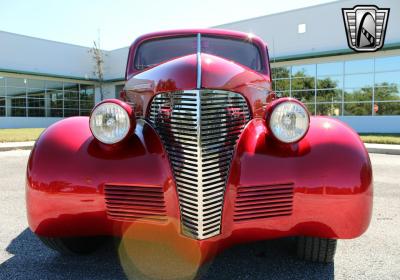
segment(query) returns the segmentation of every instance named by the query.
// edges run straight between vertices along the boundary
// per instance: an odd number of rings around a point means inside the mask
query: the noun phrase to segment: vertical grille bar
[[[160,135],[169,156],[173,169],[177,187],[181,212],[182,230],[185,235],[198,239],[204,239],[220,234],[221,228],[222,208],[226,182],[235,145],[237,140],[245,125],[251,119],[246,101],[240,94],[225,91],[207,90],[194,90],[159,94],[152,101],[149,118]]]
[[[203,200],[203,177],[202,160],[201,127],[201,112],[201,91],[197,89],[196,96],[197,102],[196,107],[196,111],[197,141],[197,189],[198,193],[197,202],[198,215],[197,220],[198,233],[197,238],[202,239],[204,238],[204,234],[202,230],[200,230],[204,228],[204,219],[202,218],[204,214],[203,207],[204,207]],[[201,73],[198,82],[198,89],[201,82]],[[199,68],[201,72],[201,64]]]

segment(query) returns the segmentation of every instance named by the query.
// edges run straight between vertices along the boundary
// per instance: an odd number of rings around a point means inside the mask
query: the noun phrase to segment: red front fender
[[[231,221],[234,214],[234,204],[238,188],[247,186],[284,185],[290,184],[294,186],[293,205],[292,216],[269,219],[256,220],[239,223],[235,223],[231,225],[238,233],[245,228],[257,228],[253,235],[255,239],[259,239],[268,232],[271,236],[294,235],[310,235],[331,238],[353,238],[362,234],[367,228],[371,219],[372,203],[372,170],[368,154],[358,135],[350,128],[335,119],[323,117],[312,117],[309,131],[305,138],[295,144],[282,144],[273,139],[266,127],[264,119],[254,119],[246,127],[237,144],[237,150],[232,164],[225,201],[224,220]]]
[[[138,123],[135,134],[120,146],[113,149],[108,149],[93,138],[89,128],[89,121],[87,117],[75,117],[63,120],[49,127],[40,137],[31,153],[27,170],[27,211],[30,228],[37,234],[46,236],[109,235],[118,234],[121,230],[106,217],[106,210],[103,189],[105,184],[157,187],[162,186],[166,200],[171,201],[166,207],[168,216],[178,218],[178,203],[171,172],[167,156],[156,132],[147,123]]]

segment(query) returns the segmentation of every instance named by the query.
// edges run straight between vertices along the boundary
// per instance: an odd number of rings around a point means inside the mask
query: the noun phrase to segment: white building
[[[45,127],[65,117],[80,115],[88,115],[94,104],[100,100],[97,84],[94,73],[94,64],[89,48],[19,35],[0,31],[0,128],[13,127]],[[124,84],[124,76],[128,47],[111,51],[104,51],[105,64],[104,69],[105,75],[104,98],[114,98]]]
[[[306,103],[312,114],[336,116],[360,132],[400,133],[400,28],[400,2],[395,0],[367,1],[348,0],[330,3],[216,26],[216,28],[230,29],[253,33],[261,37],[268,43],[275,90],[279,95],[296,97]],[[88,48],[3,32],[0,33],[0,127],[45,127],[61,118],[76,115],[87,115],[93,106],[100,98],[93,73],[93,62]],[[375,4],[382,8],[391,8],[384,46],[382,50],[372,53],[356,53],[348,48],[341,8],[351,8],[356,5],[367,5]],[[105,52],[105,98],[116,97],[123,86],[128,47]]]

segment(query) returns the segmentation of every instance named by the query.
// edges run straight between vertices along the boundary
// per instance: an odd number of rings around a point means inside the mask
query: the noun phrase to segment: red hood
[[[237,92],[243,94],[249,102],[254,117],[262,116],[264,111],[268,96],[271,91],[271,81],[269,76],[257,72],[244,66],[222,58],[204,53],[200,55],[200,67],[198,66],[197,55],[193,54],[171,60],[145,70],[131,77],[127,82],[125,88],[127,101],[136,104],[136,111],[141,111],[144,115],[148,105],[153,96],[159,93],[183,90],[192,90],[197,89],[198,68],[201,72],[201,89],[216,89]]]

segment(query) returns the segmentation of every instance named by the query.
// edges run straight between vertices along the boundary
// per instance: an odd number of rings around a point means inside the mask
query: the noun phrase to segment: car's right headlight
[[[95,107],[92,112],[90,118],[90,128],[94,137],[99,141],[105,144],[115,144],[125,139],[130,133],[134,128],[135,124],[135,120],[133,116],[132,109],[125,103],[119,100],[106,100]]]
[[[286,143],[294,143],[300,141],[304,137],[307,132],[309,128],[310,120],[309,114],[307,110],[304,105],[295,99],[289,98],[282,98],[274,102],[268,112],[267,119],[267,124],[274,137],[280,141]]]

